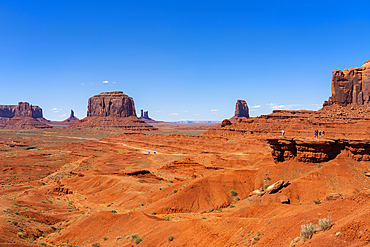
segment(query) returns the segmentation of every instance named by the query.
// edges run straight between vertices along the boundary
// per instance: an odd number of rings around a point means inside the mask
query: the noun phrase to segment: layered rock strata
[[[124,94],[120,91],[115,92],[104,92],[92,97],[88,101],[88,106],[87,117],[72,125],[67,128],[83,129],[87,128],[110,129],[116,129],[140,131],[144,130],[148,131],[157,129],[136,117],[134,102],[132,98]]]
[[[240,119],[245,119],[249,118],[249,109],[245,100],[237,100],[235,110],[235,115],[229,120],[233,123],[237,123]]]
[[[0,106],[0,129],[23,129],[46,128],[52,128],[44,121],[48,121],[43,117],[42,109],[38,106],[33,106],[26,102],[19,102],[18,105],[4,105]]]
[[[359,161],[363,160],[368,162],[370,159],[370,140],[362,139],[355,140],[343,139],[315,138],[291,138],[280,137],[276,138],[268,138],[267,141],[272,149],[272,155],[275,162],[281,162],[295,159],[302,162],[310,162],[314,163],[325,162],[333,159],[343,151],[349,154],[352,159]]]
[[[335,104],[344,105],[352,104],[363,105],[370,105],[370,60],[360,67],[351,67],[350,69],[346,69],[342,71],[338,69],[333,70],[332,81],[332,95],[329,100],[324,102],[324,106]]]
[[[87,116],[90,117],[94,116],[105,117],[110,116],[119,117],[123,117],[136,116],[135,108],[133,99],[125,94],[121,91],[116,91],[114,92],[104,92],[89,98]]]

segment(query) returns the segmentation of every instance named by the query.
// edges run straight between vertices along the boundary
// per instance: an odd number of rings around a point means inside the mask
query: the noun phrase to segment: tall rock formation
[[[249,118],[249,109],[245,100],[237,100],[235,110],[235,114],[231,119],[230,117],[230,122],[232,123],[236,123],[240,120],[238,119],[245,119]]]
[[[245,100],[237,100],[235,111],[235,117],[242,117],[249,118],[249,109]]]
[[[0,105],[0,128],[11,129],[23,129],[46,128],[52,128],[46,123],[47,121],[43,117],[42,109],[38,106],[33,106],[26,102],[19,102],[18,105]]]
[[[337,69],[333,70],[332,81],[332,95],[329,100],[324,102],[324,106],[336,104],[343,106],[350,104],[365,105],[370,105],[370,60],[360,67],[351,67],[350,69],[346,69],[342,71]]]
[[[92,128],[105,129],[135,130],[139,131],[148,130],[157,130],[154,127],[137,118],[133,99],[125,94],[121,91],[117,91],[115,92],[103,92],[88,99],[88,106],[87,117],[68,127],[69,128],[79,129]]]
[[[115,92],[104,92],[94,96],[89,99],[88,106],[87,116],[98,116],[105,117],[109,116],[122,117],[136,116],[135,108],[134,106],[134,102],[132,98],[126,95],[121,91],[117,91]]]
[[[74,112],[71,108],[71,112],[69,118],[68,118],[60,123],[68,125],[70,125],[75,123],[79,121],[79,120],[76,116],[75,118]]]

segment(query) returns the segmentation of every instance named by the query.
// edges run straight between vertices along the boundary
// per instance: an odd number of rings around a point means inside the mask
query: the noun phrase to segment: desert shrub
[[[32,243],[33,243],[34,239],[35,238],[27,238],[27,242]]]
[[[23,234],[22,232],[18,232],[17,234],[20,238],[21,236],[22,238]]]
[[[139,237],[139,238],[136,239],[135,244],[139,244],[142,240],[143,239]]]
[[[239,201],[240,201],[240,198],[238,197],[234,200]]]
[[[156,215],[156,212],[152,212],[152,215]]]
[[[315,231],[315,226],[310,223],[306,225],[302,225],[301,228],[302,228],[301,231],[300,236],[303,240],[304,241],[309,240],[307,239],[311,239],[312,236]]]
[[[171,241],[175,238],[171,235],[172,236],[168,237],[168,241]]]
[[[45,246],[47,245],[46,242],[41,241],[37,244]]]
[[[215,210],[220,211],[222,212],[222,208],[218,208]]]
[[[95,242],[90,246],[95,247],[99,247],[100,245],[100,243],[99,242]]]
[[[230,192],[231,196],[237,196],[237,192],[235,190],[231,190]]]
[[[137,233],[132,235],[131,236],[132,240],[134,240],[140,238],[140,237]]]
[[[105,242],[108,238],[106,237],[104,237]]]
[[[112,210],[109,212],[116,213],[118,212],[116,210]]]
[[[177,193],[179,191],[175,189],[173,192],[173,194]]]
[[[16,221],[12,221],[13,226],[14,225],[17,225],[19,223]]]
[[[330,228],[331,226],[331,217],[327,218],[319,219],[319,226],[322,231],[324,231]]]
[[[230,203],[229,208],[234,208],[235,207],[232,203],[231,205]]]
[[[266,184],[264,185],[264,189],[266,189],[270,186],[267,184]]]
[[[321,204],[321,201],[318,199],[313,201],[315,202],[313,203],[317,204]]]

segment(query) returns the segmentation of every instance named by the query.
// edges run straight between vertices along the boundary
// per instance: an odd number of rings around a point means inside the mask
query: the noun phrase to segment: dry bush
[[[331,217],[327,218],[319,219],[319,226],[322,231],[324,231],[330,228],[331,226]]]
[[[304,225],[301,226],[302,229],[301,230],[300,236],[303,241],[305,241],[312,238],[313,233],[314,234],[316,227],[311,223]]]

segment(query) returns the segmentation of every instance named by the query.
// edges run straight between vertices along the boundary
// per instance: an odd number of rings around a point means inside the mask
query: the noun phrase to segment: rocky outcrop
[[[122,117],[136,116],[135,108],[133,99],[125,94],[121,91],[114,92],[104,92],[89,98],[87,116],[90,117],[94,116],[107,117],[107,116]]]
[[[237,100],[235,111],[235,117],[242,117],[249,118],[249,109],[245,100]]]
[[[132,98],[124,94],[120,91],[117,92],[105,92],[90,98],[88,102],[88,108],[87,117],[68,127],[68,128],[81,129],[92,128],[108,130],[106,129],[118,130],[116,129],[134,131],[148,131],[157,129],[136,117],[134,102]]]
[[[249,109],[245,100],[237,100],[236,106],[235,109],[235,115],[230,119],[231,123],[236,123],[240,121],[241,119],[245,119],[249,118]]]
[[[0,105],[0,117],[8,118],[12,118],[16,116],[27,116],[35,118],[43,118],[43,116],[42,109],[38,106],[33,106],[31,105],[27,102],[19,102],[18,105]]]
[[[33,106],[26,102],[19,102],[18,105],[4,105],[0,106],[0,128],[5,129],[24,129],[47,128],[52,128],[45,122],[47,121],[43,117],[42,109],[38,106]]]
[[[324,102],[324,106],[335,104],[344,105],[352,104],[363,105],[370,105],[370,60],[360,67],[351,67],[350,69],[346,69],[342,71],[337,69],[333,70],[332,81],[332,95],[329,100]]]
[[[224,126],[232,125],[231,121],[227,119],[224,119],[221,124],[221,127],[226,127]]]
[[[141,108],[141,114],[140,119],[142,119],[145,120],[143,119],[151,120],[151,119],[148,114],[148,111],[143,111]]]
[[[325,162],[335,158],[339,154],[343,151],[347,152],[351,158],[358,161],[362,160],[366,161],[370,160],[370,140],[364,140],[366,139],[358,140],[339,139],[319,138],[293,138],[279,137],[277,138],[268,138],[267,140],[273,150],[272,151],[272,155],[275,162],[281,162],[295,159],[302,162],[310,162],[314,163]]]
[[[69,118],[68,118],[60,123],[64,123],[68,125],[73,124],[79,121],[79,120],[76,116],[75,118],[74,112],[71,108],[71,112]]]

